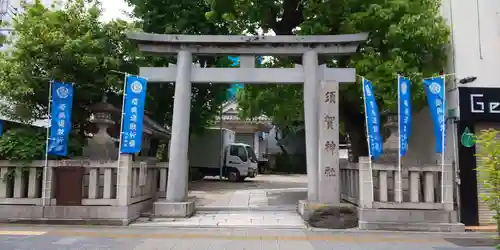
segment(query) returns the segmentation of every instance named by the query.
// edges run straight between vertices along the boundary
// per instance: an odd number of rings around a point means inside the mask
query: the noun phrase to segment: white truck
[[[235,132],[227,129],[206,129],[203,134],[191,136],[188,151],[189,168],[196,168],[202,176],[219,176],[227,178],[231,181],[244,181],[246,177],[253,178],[257,175],[258,170],[258,160],[253,149],[249,144],[235,143]]]

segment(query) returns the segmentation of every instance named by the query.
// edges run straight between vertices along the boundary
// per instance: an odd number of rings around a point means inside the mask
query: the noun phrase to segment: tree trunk
[[[279,135],[281,130],[279,128],[275,127],[276,128],[275,139],[277,143],[277,144],[280,148],[284,157],[287,158],[288,158],[288,154],[289,155],[286,149],[281,141],[284,138],[280,138],[280,136]],[[283,137],[285,136],[283,135],[282,135]]]
[[[344,120],[345,124],[345,128],[350,140],[350,148],[352,156],[352,162],[359,162],[359,157],[368,156],[368,147],[365,126],[365,119],[363,114],[359,114],[354,115],[346,116]]]

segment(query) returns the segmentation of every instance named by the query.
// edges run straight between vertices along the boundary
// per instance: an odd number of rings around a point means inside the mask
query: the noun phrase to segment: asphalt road
[[[355,231],[333,231],[285,230],[270,230],[254,228],[244,229],[225,229],[221,228],[209,229],[136,228],[126,227],[57,226],[23,225],[0,225],[0,249],[33,250],[88,250],[106,250],[110,249],[127,250],[150,250],[154,249],[163,250],[186,250],[209,249],[220,250],[224,249],[233,250],[245,249],[249,250],[258,249],[271,250],[275,249],[286,250],[334,249],[339,250],[451,250],[457,249],[482,250],[494,250],[493,234],[464,233],[458,234],[420,233],[365,232]]]

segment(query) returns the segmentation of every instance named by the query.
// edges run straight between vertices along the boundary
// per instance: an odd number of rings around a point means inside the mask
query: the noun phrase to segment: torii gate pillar
[[[171,131],[171,140],[169,150],[169,164],[168,179],[173,181],[168,181],[166,195],[167,201],[174,202],[183,202],[187,200],[188,186],[188,177],[189,173],[188,164],[188,156],[189,136],[191,101],[191,96],[192,92],[191,83],[192,53],[188,51],[179,51],[177,59],[177,73],[174,97],[173,117]]]
[[[304,109],[305,129],[306,133],[305,137],[306,147],[306,162],[308,182],[308,200],[313,201],[318,201],[319,183],[319,170],[318,166],[319,154],[318,148],[319,132],[318,134],[319,127],[318,123],[319,119],[318,109],[319,83],[317,71],[318,65],[318,54],[314,51],[308,51],[303,55],[304,83],[303,97],[304,99]]]
[[[336,35],[330,36],[232,36],[210,35],[203,36],[197,35],[166,35],[143,33],[129,33],[128,38],[138,43],[141,51],[156,54],[177,54],[177,65],[164,68],[140,68],[140,75],[148,78],[150,82],[176,82],[175,89],[173,117],[171,132],[170,158],[166,200],[155,202],[154,209],[155,216],[180,217],[189,217],[195,212],[194,200],[188,200],[188,152],[190,104],[191,98],[191,83],[226,83],[243,82],[247,84],[265,84],[269,83],[292,84],[304,84],[304,107],[306,138],[306,151],[308,183],[308,201],[317,202],[320,197],[333,198],[319,194],[319,158],[319,101],[320,81],[340,83],[355,83],[356,76],[354,68],[344,69],[328,68],[324,65],[318,66],[318,54],[333,56],[338,55],[344,56],[355,53],[359,44],[366,40],[367,34]],[[261,55],[303,56],[303,65],[295,68],[205,68],[193,67],[192,54],[217,55],[241,55],[242,60]],[[340,198],[334,198],[334,203],[340,203]],[[338,119],[335,120],[338,128]],[[333,185],[321,185],[327,187]]]

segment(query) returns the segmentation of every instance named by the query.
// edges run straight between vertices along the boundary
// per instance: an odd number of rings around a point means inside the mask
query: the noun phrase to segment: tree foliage
[[[196,34],[200,35],[205,34],[228,34],[229,30],[226,25],[221,25],[213,23],[207,21],[205,15],[210,8],[204,1],[190,0],[125,0],[134,7],[133,16],[139,19],[143,31],[147,32],[163,34]],[[225,101],[226,95],[227,84],[193,84],[193,90],[191,116],[191,131],[195,133],[201,129],[209,125],[219,113],[221,104]],[[173,105],[173,96],[175,86],[171,84],[151,84],[148,88],[151,94],[151,98],[155,103],[150,108],[151,115],[157,120],[163,121],[167,124],[171,124]],[[205,57],[195,57],[193,62],[198,62],[200,65],[210,67],[227,67],[232,63],[225,57]],[[157,56],[149,58],[138,66],[149,66],[166,67],[170,63],[176,63],[175,56],[163,58]]]
[[[49,85],[49,80],[53,79],[74,84],[75,89],[72,120],[80,140],[85,137],[85,131],[88,127],[88,120],[90,113],[89,107],[102,99],[103,94],[109,92],[118,93],[122,89],[123,76],[111,73],[111,69],[134,73],[136,70],[134,48],[125,37],[125,32],[133,28],[128,22],[118,20],[107,23],[101,23],[99,19],[101,12],[99,1],[70,0],[58,10],[48,8],[38,1],[31,5],[23,5],[24,11],[15,16],[12,23],[13,31],[6,44],[9,49],[1,54],[0,61],[0,93],[9,105],[5,105],[4,110],[7,114],[24,120],[45,118],[47,112]],[[121,103],[113,103],[119,108]]]
[[[43,159],[45,152],[45,135],[42,131],[38,131],[34,129],[22,127],[17,127],[19,128],[14,128],[8,131],[0,137],[0,158],[4,160],[19,161],[24,162],[28,162],[34,159]]]
[[[497,230],[500,237],[500,139],[499,141],[500,131],[493,129],[489,129],[487,130],[482,130],[478,136],[476,142],[481,149],[476,155],[478,159],[478,166],[476,170],[479,174],[478,179],[486,192],[481,194],[483,201],[487,203],[491,211],[495,213],[493,218],[497,225]]]
[[[0,55],[0,93],[3,97],[2,111],[13,118],[27,121],[46,117],[48,101],[49,80],[53,79],[74,84],[75,90],[72,121],[76,137],[71,135],[70,143],[84,141],[85,134],[90,128],[88,120],[91,106],[100,101],[104,94],[110,95],[108,101],[116,107],[121,107],[121,96],[124,76],[111,72],[112,70],[137,74],[139,66],[165,66],[169,63],[175,63],[172,57],[165,58],[145,56],[138,52],[137,47],[126,38],[126,32],[143,29],[148,32],[163,33],[215,34],[228,32],[227,28],[209,22],[204,18],[209,7],[197,1],[172,1],[166,4],[161,1],[128,1],[135,6],[134,13],[141,21],[133,23],[122,20],[100,22],[102,12],[99,0],[68,0],[64,5],[54,9],[37,1],[33,4],[24,4],[23,8],[10,24],[14,31],[5,44],[9,49]],[[220,105],[224,100],[226,86],[205,84],[193,87],[191,128],[195,130],[209,125],[218,113]],[[174,88],[173,84],[152,84],[148,88],[146,107],[146,113],[156,121],[166,126],[171,125]],[[218,66],[228,65],[229,61],[225,58],[201,57],[195,60],[203,65]]]
[[[448,43],[449,30],[439,12],[440,0],[339,0],[313,1],[289,0],[279,1],[265,0],[257,2],[246,0],[212,0],[212,8],[209,14],[210,20],[229,24],[235,30],[253,32],[260,26],[265,30],[272,30],[279,35],[299,34],[304,35],[318,35],[369,32],[369,38],[358,53],[350,57],[319,58],[330,67],[356,67],[357,73],[373,81],[378,103],[382,110],[395,111],[397,102],[396,73],[401,72],[412,78],[412,95],[414,112],[425,106],[422,77],[435,75],[444,69],[446,61],[446,47]],[[281,86],[277,85],[255,86],[246,86],[241,93],[238,106],[243,109],[243,116],[250,117],[263,113],[269,116],[281,126],[289,127],[298,121],[303,121],[302,94],[302,86]],[[357,155],[367,155],[361,90],[359,83],[341,87],[340,102],[340,115]],[[287,58],[277,58],[275,62],[280,66],[290,66],[298,60]]]

